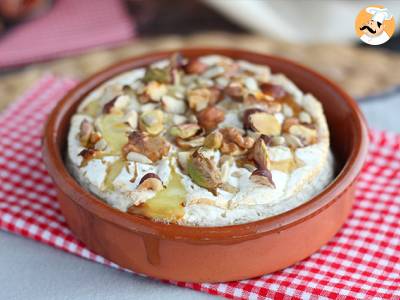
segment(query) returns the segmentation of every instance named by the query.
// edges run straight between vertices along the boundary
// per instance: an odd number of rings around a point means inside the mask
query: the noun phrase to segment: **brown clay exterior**
[[[124,213],[112,208],[81,187],[68,172],[63,161],[70,119],[76,110],[78,104],[86,94],[101,83],[121,72],[146,65],[152,62],[168,57],[173,51],[160,52],[130,59],[113,66],[91,77],[80,84],[61,100],[50,116],[45,129],[43,148],[45,163],[55,183],[61,208],[69,226],[76,236],[95,252],[127,269],[161,279],[195,282],[217,282],[244,279],[266,274],[289,266],[309,256],[333,237],[345,221],[351,209],[354,196],[354,183],[366,157],[368,138],[365,122],[356,103],[336,85],[314,71],[285,59],[239,50],[206,48],[208,49],[184,49],[179,51],[189,58],[210,54],[219,54],[270,66],[273,73],[284,73],[299,86],[301,90],[314,94],[323,105],[331,133],[331,144],[338,163],[338,174],[335,180],[321,193],[306,203],[290,211],[277,216],[246,224],[221,227],[198,228],[158,223],[142,217]]]

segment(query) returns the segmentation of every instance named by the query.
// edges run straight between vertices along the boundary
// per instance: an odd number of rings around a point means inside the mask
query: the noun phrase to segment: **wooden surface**
[[[331,45],[327,44],[313,45],[297,45],[276,41],[253,35],[241,35],[216,32],[192,35],[187,37],[171,36],[143,39],[130,42],[113,49],[95,49],[85,53],[52,61],[33,64],[29,66],[12,70],[0,71],[0,88],[1,94],[0,109],[4,108],[9,103],[21,95],[41,77],[47,73],[79,79],[84,78],[105,67],[119,60],[129,57],[163,49],[169,49],[185,47],[204,46],[232,47],[251,50],[258,52],[275,54],[286,57],[309,66],[326,75],[338,83],[354,97],[362,97],[387,91],[400,84],[400,54],[377,48],[361,48],[349,45]]]

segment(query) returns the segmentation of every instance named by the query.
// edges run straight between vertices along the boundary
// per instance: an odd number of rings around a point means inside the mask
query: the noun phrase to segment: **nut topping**
[[[286,134],[286,133],[283,135],[288,146],[294,149],[303,147],[304,145],[301,140],[297,137],[291,134]]]
[[[268,153],[266,143],[265,143],[263,138],[259,138],[254,145],[252,155],[252,157],[259,169],[270,169],[271,164]]]
[[[284,120],[282,127],[282,131],[285,132],[289,132],[289,130],[291,126],[299,124],[299,120],[296,118],[290,117],[292,118],[288,118]]]
[[[303,125],[292,125],[289,129],[289,133],[299,138],[307,145],[315,143],[317,140],[317,131],[314,129],[309,128]]]
[[[150,110],[152,111],[148,111],[141,114],[139,123],[140,129],[145,131],[152,135],[157,135],[162,132],[164,128],[163,121],[163,115],[162,111],[158,110]]]
[[[224,128],[220,130],[223,136],[223,142],[226,143],[234,143],[240,147],[244,149],[250,149],[254,144],[254,140],[250,137],[244,137],[242,133],[242,132],[239,131],[239,129],[232,127],[227,127],[229,128]]]
[[[250,127],[255,131],[265,135],[271,136],[275,136],[280,134],[281,130],[281,126],[277,119],[271,114],[263,112],[256,112],[258,113],[251,114],[249,118]]]
[[[200,74],[206,71],[208,67],[208,65],[201,62],[200,60],[196,59],[191,59],[186,65],[184,68],[185,72],[189,74]]]
[[[188,103],[190,108],[196,112],[198,112],[206,108],[207,106],[215,104],[218,100],[220,96],[220,92],[218,89],[214,88],[197,88],[199,89],[195,89],[188,92]]]
[[[139,183],[138,190],[147,190],[160,191],[164,189],[163,183],[162,182],[158,175],[154,173],[147,173],[147,174],[143,176]]]
[[[182,138],[177,137],[175,141],[178,146],[185,150],[187,150],[200,147],[203,146],[205,138],[203,137],[199,137],[188,140],[180,139]]]
[[[269,83],[262,83],[260,86],[260,88],[263,93],[272,97],[275,99],[280,99],[286,96],[287,94],[285,90],[281,86]]]
[[[134,131],[128,135],[128,142],[123,148],[123,152],[126,157],[129,152],[136,152],[144,155],[154,162],[159,160],[169,152],[170,146],[168,142],[164,138],[157,136],[152,137],[147,134],[143,132],[138,131]]]
[[[201,127],[208,131],[213,129],[217,127],[219,123],[221,123],[225,118],[225,114],[223,110],[217,107],[213,106],[212,107],[208,107],[200,111],[197,115],[198,122]]]
[[[299,118],[300,122],[306,124],[310,124],[312,123],[312,119],[309,113],[308,113],[304,111],[302,111],[301,113],[300,111]]]
[[[231,97],[233,100],[240,101],[242,100],[244,93],[244,89],[242,85],[238,82],[231,82],[226,88],[225,86],[224,92],[227,96]]]
[[[201,132],[201,129],[199,125],[190,123],[186,123],[188,124],[184,124],[176,126],[171,127],[169,132],[172,136],[181,138],[182,139],[187,139],[192,137],[199,133],[200,130]]]
[[[196,150],[189,159],[187,164],[187,168],[188,174],[194,182],[198,185],[207,189],[215,194],[216,194],[216,190],[222,183],[221,176],[220,172],[213,162],[202,154],[197,150]]]
[[[169,71],[170,70],[165,69],[155,68],[148,68],[143,78],[143,82],[148,83],[152,81],[155,81],[161,83],[171,83],[172,79],[172,77]]]
[[[205,138],[204,145],[206,147],[212,149],[218,149],[221,147],[223,139],[223,137],[222,133],[218,131],[215,131],[211,133]]]
[[[80,127],[79,138],[81,145],[86,147],[87,146],[91,135],[94,130],[94,128],[91,122],[90,122],[86,119],[84,119],[81,124]]]
[[[273,182],[272,175],[270,171],[266,169],[256,169],[252,174],[251,173],[250,180],[258,184],[267,186],[271,188],[275,188],[275,183]]]
[[[251,129],[250,118],[251,115],[258,112],[265,112],[264,110],[257,108],[249,108],[251,109],[246,109],[243,114],[243,126],[245,130]]]

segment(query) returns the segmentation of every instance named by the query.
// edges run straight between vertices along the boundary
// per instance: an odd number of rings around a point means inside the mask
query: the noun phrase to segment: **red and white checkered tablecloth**
[[[169,282],[176,285],[230,298],[273,299],[400,299],[400,135],[391,134],[384,132],[370,131],[371,144],[368,159],[359,180],[354,208],[350,217],[340,232],[324,247],[307,259],[281,271],[255,279],[217,284],[195,284],[180,282]],[[0,229],[39,241],[79,256],[118,268],[118,266],[93,253],[74,237],[68,228],[60,211],[52,181],[47,173],[41,158],[41,141],[42,128],[47,114],[55,104],[75,83],[70,80],[63,80],[47,76],[22,98],[0,115]]]

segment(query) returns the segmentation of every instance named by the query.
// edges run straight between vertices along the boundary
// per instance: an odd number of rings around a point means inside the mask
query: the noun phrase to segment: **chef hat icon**
[[[389,20],[393,17],[389,12],[387,8],[368,7],[367,6],[366,10],[368,13],[373,15],[371,19],[382,24],[385,20]]]

